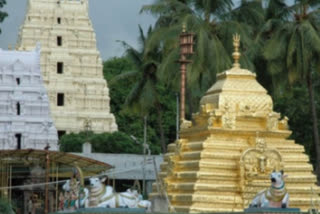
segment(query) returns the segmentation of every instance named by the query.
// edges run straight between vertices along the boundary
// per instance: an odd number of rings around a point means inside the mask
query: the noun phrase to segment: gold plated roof
[[[233,38],[233,43],[235,50],[232,55],[234,59],[234,63],[232,68],[217,75],[217,82],[207,91],[205,95],[201,100],[200,105],[210,104],[215,108],[228,108],[228,110],[233,112],[238,110],[243,111],[250,111],[256,114],[263,114],[265,115],[272,112],[272,100],[265,89],[256,81],[256,75],[250,71],[246,69],[242,69],[240,66],[239,61],[241,55],[239,52],[240,40],[240,36],[236,34]]]
[[[320,188],[315,184],[316,176],[312,173],[313,169],[302,145],[296,144],[294,140],[288,139],[291,133],[288,124],[288,118],[273,110],[272,98],[268,95],[266,90],[257,82],[256,75],[248,70],[240,68],[239,60],[241,55],[238,50],[240,43],[240,36],[235,36],[233,41],[235,49],[233,56],[234,63],[231,69],[217,75],[217,81],[207,92],[200,102],[200,111],[192,116],[192,121],[182,124],[180,132],[180,139],[168,146],[168,151],[161,166],[160,176],[162,180],[164,189],[169,197],[171,211],[196,213],[203,212],[221,212],[242,211],[246,208],[257,193],[270,185],[269,174],[274,169],[283,169],[289,175],[286,180],[286,187],[290,195],[290,206],[300,208],[304,211],[309,210],[311,200],[319,200]],[[161,194],[154,185],[151,197]]]

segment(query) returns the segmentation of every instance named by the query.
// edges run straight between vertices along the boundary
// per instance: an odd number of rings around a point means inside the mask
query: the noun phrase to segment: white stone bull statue
[[[100,179],[96,177],[92,177],[94,178],[90,178],[90,207],[99,207],[116,208],[120,207],[125,208],[144,208],[149,211],[151,210],[151,202],[146,200],[140,200],[143,199],[141,198],[136,190],[132,191],[129,189],[125,192],[120,193],[116,193],[114,192],[112,187],[107,185],[107,186],[103,184],[105,180],[105,178]]]
[[[148,211],[151,211],[151,202],[147,200],[143,200],[143,198],[141,194],[139,194],[137,190],[126,189],[128,190],[126,192],[118,193],[118,194],[120,197],[120,206],[122,206],[130,208],[144,208]]]
[[[65,204],[67,204],[67,200],[69,200],[69,205],[73,206],[74,204],[75,209],[81,208],[85,208],[89,207],[89,190],[86,188],[81,188],[80,186],[80,182],[78,181],[76,181],[76,188],[74,191],[71,186],[71,181],[70,179],[66,181],[66,182],[62,187],[62,188],[64,191],[69,193],[69,198],[64,198],[65,202]],[[80,201],[80,205],[79,207],[79,203]]]
[[[250,207],[256,207],[260,208],[264,207],[279,208],[288,208],[289,206],[289,195],[285,187],[285,185],[284,178],[288,177],[284,174],[283,170],[279,171],[281,172],[277,172],[273,171],[270,175],[271,182],[271,186],[269,188],[262,191],[257,194],[253,200],[250,205]]]
[[[117,199],[112,187],[110,186],[106,186],[102,183],[104,182],[106,178],[100,179],[96,177],[94,177],[89,179],[90,181],[90,191],[89,206],[92,207],[105,207],[114,208],[116,207]]]

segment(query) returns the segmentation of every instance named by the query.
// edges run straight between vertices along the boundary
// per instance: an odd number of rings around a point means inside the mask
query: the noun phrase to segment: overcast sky
[[[89,6],[90,4],[89,13],[97,38],[97,44],[98,48],[101,53],[101,57],[105,60],[114,56],[121,56],[124,50],[117,40],[123,40],[137,48],[138,28],[138,23],[145,29],[147,29],[149,25],[153,25],[155,21],[154,17],[147,14],[139,14],[142,5],[153,3],[153,0],[89,0]],[[0,48],[7,49],[9,44],[13,45],[16,44],[19,28],[23,22],[26,12],[27,0],[7,0],[7,5],[2,9],[10,15],[0,25],[2,32],[0,35]]]

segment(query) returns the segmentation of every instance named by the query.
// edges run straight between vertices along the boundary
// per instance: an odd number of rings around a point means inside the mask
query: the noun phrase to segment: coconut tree
[[[263,55],[263,51],[265,43],[276,30],[278,26],[282,24],[290,15],[291,8],[286,4],[286,0],[259,0],[260,8],[264,11],[261,13],[263,16],[263,21],[258,23],[252,23],[255,25],[253,34],[254,42],[253,48],[250,48],[250,55],[253,60],[258,81],[274,96],[276,97],[278,92],[286,86],[283,81],[285,78],[272,78],[270,73],[266,72],[267,61]],[[243,12],[239,14],[243,16]]]
[[[253,31],[253,27],[250,23],[263,21],[263,15],[261,15],[262,7],[254,1],[242,1],[240,5],[235,7],[232,0],[191,0],[187,1],[169,0],[159,0],[151,5],[145,5],[140,12],[152,13],[158,17],[155,31],[151,36],[147,43],[146,49],[151,49],[160,44],[163,51],[163,59],[158,68],[158,74],[162,80],[168,84],[177,91],[179,86],[179,68],[176,61],[179,57],[179,35],[181,32],[183,23],[187,24],[187,31],[195,33],[195,41],[194,54],[192,58],[193,63],[188,67],[187,78],[187,84],[189,91],[192,91],[192,96],[197,100],[212,85],[215,80],[216,74],[223,71],[231,66],[232,40],[232,35],[237,32],[241,35],[241,43],[244,48],[242,54],[241,63],[245,68],[255,69],[248,54],[250,49],[253,45],[251,38]],[[247,14],[247,19],[244,18],[242,14]],[[189,98],[189,103],[193,100]],[[193,113],[189,111],[189,114]]]
[[[284,82],[287,80],[290,84],[299,81],[307,85],[309,97],[310,110],[312,114],[313,128],[313,139],[316,152],[316,171],[319,182],[320,176],[320,149],[319,134],[317,120],[317,114],[315,102],[315,94],[313,82],[316,72],[319,72],[320,64],[319,58],[320,54],[320,40],[319,29],[320,25],[319,12],[320,0],[296,0],[293,5],[289,7],[289,12],[287,18],[278,25],[275,28],[265,46],[263,54],[268,62],[268,71],[273,75],[274,79],[285,76]],[[281,91],[281,93],[285,93],[285,91]]]
[[[0,23],[4,21],[3,20],[9,15],[7,13],[0,10]],[[0,8],[1,8],[6,4],[6,0],[0,0]],[[1,34],[1,30],[0,28],[0,32]]]
[[[125,105],[128,110],[139,114],[144,117],[150,113],[154,109],[156,109],[158,117],[157,117],[159,129],[162,152],[166,152],[166,145],[163,126],[162,117],[162,107],[161,103],[159,99],[159,85],[161,84],[158,78],[157,73],[158,66],[162,56],[160,46],[156,46],[151,49],[146,50],[146,45],[148,37],[152,34],[152,27],[149,27],[147,34],[145,35],[140,25],[139,28],[139,33],[140,31],[139,40],[140,48],[136,49],[125,42],[121,41],[122,44],[126,50],[125,54],[133,64],[135,68],[134,70],[125,72],[115,77],[110,83],[111,85],[115,82],[120,80],[129,79],[135,82],[133,87],[128,95],[126,99]]]

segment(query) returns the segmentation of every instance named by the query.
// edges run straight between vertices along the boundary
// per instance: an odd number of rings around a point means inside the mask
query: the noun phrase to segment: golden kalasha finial
[[[184,21],[182,24],[182,32],[185,33],[186,31],[186,23]]]
[[[239,60],[241,55],[240,51],[239,53],[240,39],[240,35],[236,33],[236,34],[233,35],[233,41],[234,51],[232,55],[234,60],[234,62],[233,67],[238,68],[240,68]]]

